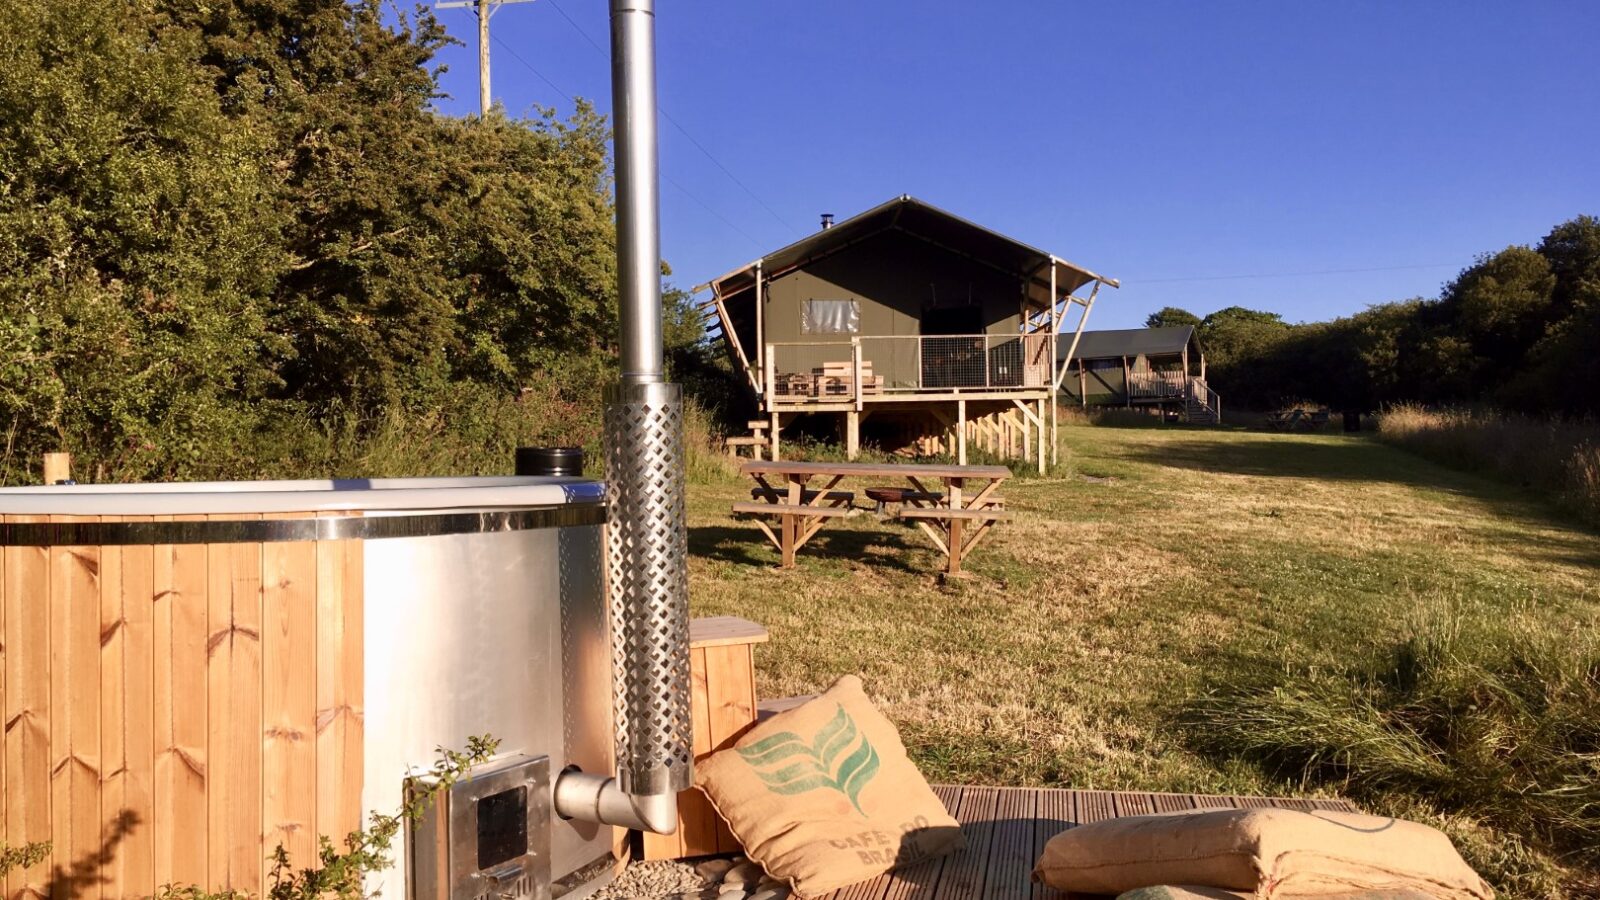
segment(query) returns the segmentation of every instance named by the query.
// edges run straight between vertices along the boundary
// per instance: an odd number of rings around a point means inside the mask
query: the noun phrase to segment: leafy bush
[[[1229,677],[1190,705],[1183,723],[1194,745],[1213,755],[1253,762],[1278,777],[1345,792],[1375,808],[1432,818],[1453,832],[1478,836],[1461,842],[1471,861],[1513,895],[1554,896],[1553,888],[1577,894],[1600,883],[1600,640],[1579,622],[1569,633],[1541,630],[1520,617],[1494,618],[1477,611],[1434,610],[1395,645],[1337,668],[1281,667],[1269,677]]]

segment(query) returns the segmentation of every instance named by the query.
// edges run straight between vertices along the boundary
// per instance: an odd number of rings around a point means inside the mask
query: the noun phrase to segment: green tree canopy
[[[294,436],[330,420],[426,419],[488,390],[510,399],[531,381],[576,366],[591,387],[615,340],[614,234],[606,124],[582,103],[572,118],[443,117],[430,107],[439,92],[434,54],[448,39],[426,9],[398,17],[374,0],[84,0],[71,4],[13,4],[0,54],[0,413],[8,431],[0,472],[16,472],[43,449],[69,449],[128,478],[253,474],[252,449],[275,433]]]
[[[1190,312],[1181,308],[1168,306],[1149,315],[1145,321],[1145,328],[1197,326],[1202,322],[1201,318]]]

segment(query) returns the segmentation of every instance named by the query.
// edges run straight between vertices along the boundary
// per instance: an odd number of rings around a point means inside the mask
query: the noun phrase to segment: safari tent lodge
[[[1093,331],[1084,331],[1070,360],[1063,345],[1060,360],[1065,376],[1061,383],[1063,399],[1085,406],[1119,406],[1157,409],[1194,424],[1221,424],[1221,398],[1207,384],[1205,355],[1192,325],[1154,328]]]
[[[863,423],[872,420],[873,437],[886,449],[950,455],[965,463],[970,446],[999,457],[1035,461],[1041,472],[1055,459],[1053,399],[1067,373],[1066,357],[1101,287],[1117,282],[904,194],[833,226],[826,215],[820,231],[695,288],[711,295],[703,302],[709,333],[721,338],[753,396],[758,413],[749,435],[729,441],[780,459],[783,430],[802,416],[834,416],[849,457],[858,456]]]

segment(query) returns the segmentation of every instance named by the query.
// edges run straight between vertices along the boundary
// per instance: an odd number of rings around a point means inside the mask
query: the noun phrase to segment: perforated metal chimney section
[[[687,572],[682,443],[682,403],[677,384],[624,385],[606,411],[610,583],[613,593],[611,621],[616,685],[617,762],[619,783],[626,792],[653,794],[689,788],[692,761],[688,655]]]
[[[669,833],[676,825],[676,793],[691,786],[692,772],[688,645],[688,595],[682,401],[679,387],[663,381],[653,0],[611,0],[611,14],[622,379],[608,400],[605,416],[609,568],[614,680],[617,778],[570,772],[556,783],[555,806],[563,815]]]

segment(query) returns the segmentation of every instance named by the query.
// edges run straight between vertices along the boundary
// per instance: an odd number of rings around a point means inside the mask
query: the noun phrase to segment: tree
[[[1201,318],[1186,310],[1177,307],[1167,306],[1156,312],[1149,315],[1144,323],[1146,328],[1197,326],[1201,323]]]
[[[162,458],[191,461],[222,451],[248,433],[261,411],[252,406],[278,385],[272,363],[282,344],[267,326],[264,295],[289,260],[277,242],[283,222],[271,199],[273,179],[260,163],[269,143],[257,132],[233,127],[194,68],[195,36],[124,0],[87,0],[72,4],[12,4],[0,53],[0,419],[9,427],[5,447],[27,454],[69,447],[95,460]],[[9,455],[0,470],[16,465]]]

